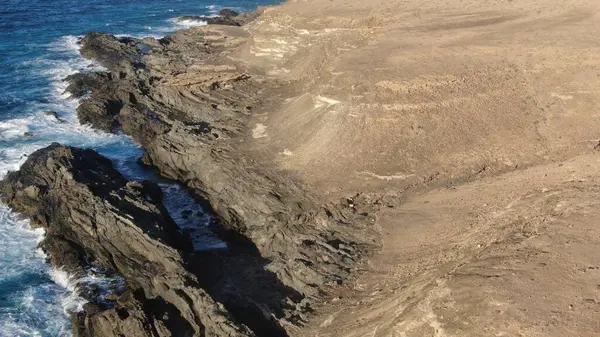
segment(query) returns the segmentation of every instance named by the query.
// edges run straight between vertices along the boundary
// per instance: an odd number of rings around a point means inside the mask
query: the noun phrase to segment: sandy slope
[[[587,151],[597,143],[597,93],[599,89],[597,4],[571,1],[427,1],[368,1],[322,1],[290,2],[269,11],[249,28],[254,41],[240,52],[239,58],[253,67],[259,65],[271,76],[290,82],[283,108],[274,109],[258,120],[267,129],[260,145],[278,156],[282,166],[296,171],[307,180],[315,183],[332,182],[353,189],[370,190],[419,184],[426,180],[452,180],[554,159],[563,159]]]
[[[299,336],[531,336],[600,335],[600,264],[600,213],[599,209],[600,155],[593,150],[600,137],[599,93],[600,89],[600,2],[547,0],[491,1],[447,0],[403,1],[315,0],[290,2],[270,9],[247,28],[250,40],[229,56],[236,62],[279,83],[270,92],[262,112],[256,116],[243,148],[291,173],[323,195],[333,197],[357,192],[387,194],[390,206],[378,214],[378,225],[384,234],[384,249],[373,258],[368,268],[324,305],[307,327],[294,332]]]
[[[316,329],[300,334],[308,336],[591,336],[600,334],[599,312],[600,268],[598,264],[600,238],[598,226],[600,197],[598,169],[600,158],[596,155],[587,155],[559,164],[549,164],[444,190],[436,190],[411,199],[399,207],[390,208],[380,214],[380,225],[385,232],[385,247],[356,282],[336,295],[344,298],[326,307],[324,314],[313,322]]]

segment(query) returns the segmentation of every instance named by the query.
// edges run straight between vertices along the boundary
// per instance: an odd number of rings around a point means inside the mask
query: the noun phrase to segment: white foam
[[[177,26],[179,26],[178,29],[184,28],[188,28],[207,25],[207,22],[202,20],[194,19],[179,20],[178,18],[172,18],[174,19],[170,19],[167,21]]]
[[[62,297],[61,301],[61,305],[63,308],[65,314],[76,312],[83,310],[83,306],[87,301],[79,296],[77,293],[77,279],[70,275],[65,271],[61,269],[53,268],[50,273],[52,280],[57,284],[66,290],[68,295]]]
[[[73,282],[71,281],[73,280],[71,276],[65,271],[61,269],[56,268],[52,270],[50,274],[53,281],[57,284],[70,291],[74,291],[75,290],[75,286]]]
[[[60,100],[65,98],[64,91],[69,84],[63,80],[68,76],[79,72],[102,71],[107,70],[91,61],[80,57],[79,51],[81,47],[79,43],[82,36],[67,35],[60,38],[46,46],[52,54],[59,57],[58,59],[50,59],[42,57],[23,62],[22,64],[27,67],[32,67],[33,71],[37,71],[39,75],[49,78],[52,82],[52,89],[50,93],[54,100],[59,99],[59,105],[66,104]],[[71,103],[68,108],[74,108]]]
[[[20,304],[13,310],[4,311],[0,323],[0,336],[58,336],[65,337],[71,335],[69,319],[60,305],[70,294],[59,286],[51,283],[36,284],[28,285],[30,278],[43,279],[45,274],[50,272],[50,268],[36,249],[37,245],[44,235],[44,231],[40,229],[30,229],[28,221],[22,219],[5,206],[0,205],[0,264],[0,283],[11,282],[19,282],[16,286],[11,288],[12,293],[6,295],[14,297],[10,299]],[[41,324],[30,325],[31,318],[43,323]]]
[[[29,131],[29,129],[27,121],[20,119],[16,119],[18,120],[0,121],[0,139],[5,140],[11,139],[17,137],[23,136],[25,132]]]
[[[152,38],[159,39],[164,37],[164,34],[155,34],[145,33],[142,33],[138,34],[116,34],[115,36],[119,38],[127,37],[131,37],[139,39],[150,38]],[[156,29],[156,31],[161,32],[162,28],[163,27],[160,27]]]
[[[209,12],[211,17],[217,16],[218,12],[222,9],[222,7],[217,5],[209,5],[205,7]]]
[[[81,147],[92,147],[100,152],[107,151],[111,159],[117,159],[115,164],[123,170],[127,170],[126,161],[135,160],[140,152],[139,147],[127,136],[103,133],[78,123],[75,110],[80,101],[68,98],[64,93],[68,84],[62,80],[72,74],[83,71],[102,70],[99,66],[90,68],[91,62],[79,56],[79,36],[65,36],[45,46],[57,59],[41,58],[22,63],[41,76],[48,78],[52,84],[50,90],[41,102],[28,104],[22,117],[0,121],[0,179],[9,171],[17,170],[26,160],[29,154],[54,142]],[[15,279],[33,273],[47,280],[43,283],[31,285],[16,295],[20,304],[18,311],[4,315],[0,321],[0,336],[28,337],[35,336],[49,336],[66,337],[72,335],[68,313],[80,310],[86,301],[77,295],[77,288],[84,285],[92,285],[100,290],[99,301],[105,300],[108,294],[117,293],[125,289],[124,279],[117,277],[104,277],[91,274],[78,279],[60,269],[53,269],[45,261],[48,256],[37,246],[45,235],[42,229],[30,229],[28,221],[21,219],[6,207],[0,205],[0,281]],[[169,193],[165,194],[165,201],[170,212],[182,227],[191,230],[196,230],[192,235],[201,249],[224,247],[205,226],[198,225],[208,223],[208,216],[201,212],[191,197],[177,185],[168,185]],[[195,214],[190,217],[181,216],[181,209],[193,208]],[[56,111],[60,120],[41,112],[47,110]],[[31,324],[30,319],[43,322],[41,325]],[[168,27],[158,27],[156,31],[172,29]],[[32,136],[25,136],[24,132],[31,132]],[[180,26],[173,23],[173,30]],[[129,172],[129,176],[140,173]]]
[[[90,62],[80,57],[78,53],[78,36],[66,36],[46,46],[54,54],[63,55],[62,59],[54,60],[40,58],[23,63],[52,82],[52,87],[44,102],[31,104],[26,109],[28,114],[23,117],[0,121],[0,140],[4,143],[0,150],[0,179],[9,171],[17,170],[26,160],[29,154],[54,142],[80,147],[107,148],[115,148],[125,155],[137,147],[129,137],[100,132],[79,123],[74,112],[80,101],[68,98],[64,91],[68,84],[63,79],[69,75],[82,71],[101,70],[99,67],[89,68]],[[43,239],[44,231],[28,229],[28,222],[17,218],[9,209],[0,207],[0,250],[4,256],[0,256],[0,279],[25,275],[33,270],[41,272],[54,282],[31,287],[28,294],[21,298],[22,306],[31,309],[31,317],[41,316],[48,321],[56,321],[57,327],[50,327],[50,331],[64,331],[57,336],[70,336],[68,313],[81,310],[86,301],[77,294],[77,287],[85,285],[94,285],[100,292],[100,301],[109,293],[122,290],[125,282],[119,278],[106,278],[94,276],[86,276],[78,280],[61,269],[53,269],[45,263],[46,254],[36,246]],[[27,336],[46,335],[46,332],[37,332],[26,323],[2,319],[0,323],[0,336],[9,331],[9,336]],[[40,112],[47,110],[57,111],[60,119]],[[25,137],[24,132],[31,132],[32,135]],[[66,323],[66,328],[60,326],[61,322]],[[64,320],[58,318],[63,314]]]
[[[93,147],[112,146],[137,147],[129,137],[104,133],[93,129],[89,126],[79,124],[76,116],[71,112],[77,102],[68,102],[61,106],[56,103],[57,110],[61,112],[58,120],[51,116],[44,115],[38,110],[35,114],[22,118],[0,121],[0,141],[6,141],[11,146],[3,146],[0,150],[0,177],[4,176],[7,172],[17,170],[26,160],[29,154],[54,142],[82,147]],[[24,132],[30,132],[32,136],[25,136]],[[44,111],[53,105],[45,105]]]
[[[64,337],[71,336],[71,326],[68,313],[81,310],[86,301],[76,294],[79,287],[91,285],[100,290],[99,301],[106,300],[107,295],[122,292],[125,288],[125,281],[119,277],[106,277],[90,274],[78,279],[61,269],[54,269],[46,263],[47,256],[38,246],[44,236],[43,229],[31,229],[28,221],[22,219],[5,206],[0,205],[0,282],[18,282],[22,279],[36,278],[38,283],[26,284],[15,288],[14,294],[9,294],[17,305],[12,312],[2,309],[0,324],[0,337],[40,337],[45,336]],[[9,171],[17,170],[32,152],[48,145],[52,142],[81,147],[90,147],[109,152],[112,159],[118,158],[116,165],[125,170],[124,162],[137,158],[140,151],[137,145],[128,136],[107,134],[79,124],[74,110],[80,102],[63,93],[68,85],[63,79],[78,72],[95,71],[104,69],[79,56],[81,36],[67,35],[45,46],[49,55],[21,63],[34,76],[42,76],[51,81],[51,87],[41,101],[28,103],[20,117],[0,121],[0,180]],[[176,23],[169,20],[170,24],[160,27],[144,27],[151,37],[160,38],[165,34],[186,26],[201,25],[206,23]],[[181,198],[174,194],[168,196],[171,211],[180,215],[181,208],[198,207],[189,196]],[[209,222],[203,213],[197,212],[190,218],[179,217],[178,223],[197,228],[199,223]],[[204,239],[204,250],[211,244],[214,248],[219,247],[218,241],[197,231],[198,241]],[[48,110],[56,111],[61,120],[40,112]],[[147,33],[133,37],[149,37]],[[32,136],[25,136],[25,132],[31,132]],[[22,100],[18,97],[14,97],[15,102]]]
[[[55,41],[47,45],[49,47],[50,51],[62,53],[67,52],[73,52],[78,53],[81,47],[79,41],[83,36],[66,35],[62,37]]]

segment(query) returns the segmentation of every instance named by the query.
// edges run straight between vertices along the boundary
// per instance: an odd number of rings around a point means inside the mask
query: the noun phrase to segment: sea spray
[[[62,268],[52,268],[51,273],[51,277],[54,282],[62,287],[66,290],[68,295],[63,297],[61,300],[61,304],[64,310],[65,315],[66,315],[83,310],[83,306],[87,301],[83,298],[78,295],[77,288],[78,286],[76,277],[63,270]]]
[[[37,248],[44,235],[43,229],[31,229],[28,221],[23,219],[4,205],[0,205],[0,261],[0,319],[0,336],[70,336],[70,325],[62,303],[73,294],[56,283],[52,282],[52,270],[49,265],[45,263],[45,255]]]

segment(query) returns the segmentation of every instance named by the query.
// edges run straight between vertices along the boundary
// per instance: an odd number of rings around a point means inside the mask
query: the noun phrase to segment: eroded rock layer
[[[263,93],[266,88],[275,89],[278,84],[268,82],[260,75],[247,72],[228,58],[229,51],[245,42],[245,31],[237,27],[210,26],[180,32],[159,40],[120,39],[107,34],[91,33],[81,40],[82,55],[93,58],[109,70],[104,73],[79,74],[69,78],[71,84],[68,91],[77,96],[90,92],[78,109],[79,120],[106,131],[121,129],[142,144],[147,152],[141,162],[157,167],[162,175],[186,184],[196,195],[206,200],[221,220],[218,228],[224,237],[252,251],[263,271],[274,276],[285,291],[280,292],[274,287],[275,295],[266,296],[262,278],[247,278],[248,282],[238,289],[258,304],[264,316],[272,316],[300,325],[315,299],[347,278],[363,256],[378,245],[378,237],[374,229],[372,211],[377,203],[359,194],[336,203],[326,203],[302,187],[301,183],[284,172],[262,162],[240,149],[249,133],[248,121],[260,105],[270,98]]]
[[[80,41],[82,55],[101,64],[107,71],[75,74],[69,77],[68,93],[83,100],[76,111],[81,122],[108,132],[126,132],[147,150],[140,163],[156,167],[163,176],[182,182],[201,200],[205,201],[220,219],[214,229],[231,244],[228,251],[194,252],[164,208],[160,189],[154,183],[128,181],[112,167],[111,162],[93,151],[54,145],[33,154],[18,172],[11,173],[0,185],[0,192],[8,205],[48,231],[43,246],[53,264],[75,274],[83,274],[90,265],[116,272],[127,281],[127,290],[107,303],[91,302],[74,320],[75,336],[286,336],[292,327],[303,325],[323,295],[343,282],[360,263],[362,257],[379,245],[372,213],[379,203],[359,194],[333,203],[324,201],[304,188],[301,182],[272,165],[266,165],[240,148],[249,133],[248,123],[259,106],[271,98],[264,95],[266,87],[273,91],[279,85],[247,71],[227,57],[231,50],[245,42],[247,33],[239,27],[211,26],[182,31],[159,40],[127,38],[92,32]],[[221,19],[240,25],[258,15],[224,12]]]
[[[126,279],[128,289],[110,304],[89,303],[84,312],[74,315],[74,335],[82,337],[117,336],[253,336],[252,332],[243,325],[236,323],[222,306],[214,301],[199,285],[198,278],[188,271],[184,257],[190,242],[183,238],[162,204],[162,193],[156,183],[129,181],[114,169],[110,161],[93,151],[53,144],[32,154],[19,171],[10,173],[0,184],[3,201],[32,220],[32,224],[46,229],[47,234],[42,245],[54,265],[77,275],[83,272],[84,267],[91,265],[115,271]]]

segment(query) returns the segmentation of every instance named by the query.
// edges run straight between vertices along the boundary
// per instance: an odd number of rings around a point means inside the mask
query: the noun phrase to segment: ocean
[[[183,15],[213,15],[223,8],[245,11],[277,2],[272,0],[249,1],[244,0],[39,0],[0,0],[0,178],[12,170],[17,170],[31,152],[55,142],[67,145],[92,148],[114,160],[116,167],[130,179],[155,179],[167,193],[165,203],[172,216],[182,228],[192,228],[197,249],[210,249],[225,246],[206,229],[210,216],[201,210],[182,187],[171,182],[161,180],[139,167],[136,162],[143,152],[129,137],[98,132],[78,123],[75,113],[78,102],[63,94],[66,84],[62,80],[70,74],[80,71],[91,71],[102,68],[79,56],[77,39],[89,31],[102,31],[120,35],[160,37],[187,26],[175,22],[174,18]],[[102,286],[114,286],[120,280],[96,279],[93,275],[79,281],[45,263],[44,253],[36,247],[44,235],[43,230],[30,228],[29,223],[4,206],[0,206],[0,337],[61,337],[72,336],[69,312],[80,310],[84,302],[74,291],[78,283],[86,282]],[[43,112],[56,111],[61,121]]]

